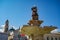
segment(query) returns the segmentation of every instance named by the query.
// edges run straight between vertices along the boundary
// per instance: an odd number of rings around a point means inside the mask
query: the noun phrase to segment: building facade
[[[44,40],[60,40],[60,34],[54,33],[50,34],[45,34],[44,36]]]
[[[8,34],[4,33],[1,33],[0,31],[0,40],[8,40]]]

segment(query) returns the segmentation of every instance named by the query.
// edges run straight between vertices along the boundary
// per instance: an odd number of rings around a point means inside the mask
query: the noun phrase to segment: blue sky
[[[31,18],[32,13],[31,8],[32,7],[34,6],[32,5],[36,5],[38,9],[39,19],[39,20],[43,20],[44,22],[43,21],[42,26],[46,26],[44,25],[51,26],[49,25],[58,26],[56,27],[60,28],[60,1],[58,0],[0,0],[0,25],[6,24],[5,23],[5,22],[8,18],[9,22],[9,26],[10,25],[14,26],[18,28],[19,26],[26,25],[29,21]]]

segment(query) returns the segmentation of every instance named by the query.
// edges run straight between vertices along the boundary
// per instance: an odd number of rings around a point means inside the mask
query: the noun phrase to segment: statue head
[[[33,12],[37,12],[37,7],[35,6],[31,8]]]

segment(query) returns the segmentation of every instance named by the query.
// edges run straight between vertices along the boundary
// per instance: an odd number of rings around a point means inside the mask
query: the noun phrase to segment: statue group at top
[[[40,24],[44,21],[39,20],[38,18],[37,7],[35,6],[31,8],[32,12],[32,20],[30,20],[28,24],[31,25],[36,26],[40,26]]]

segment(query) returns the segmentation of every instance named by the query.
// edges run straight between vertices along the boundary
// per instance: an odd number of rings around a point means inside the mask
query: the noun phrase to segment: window
[[[38,40],[40,39],[35,39]]]
[[[60,36],[59,39],[60,40]]]
[[[51,39],[52,40],[53,40],[52,36]]]
[[[57,40],[57,38],[54,39]]]
[[[14,39],[9,39],[12,40]]]
[[[49,37],[47,37],[47,40],[49,40]]]

